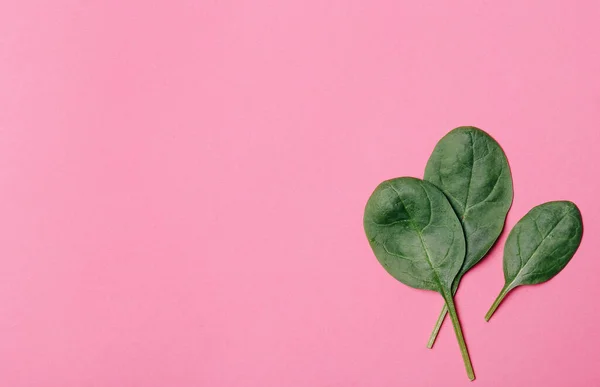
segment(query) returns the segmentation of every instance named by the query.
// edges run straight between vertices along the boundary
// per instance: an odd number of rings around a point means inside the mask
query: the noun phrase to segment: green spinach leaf
[[[503,266],[504,270],[505,284],[500,293],[485,317],[486,321],[488,321],[504,298],[511,290],[521,285],[529,285],[542,283],[552,278],[560,272],[572,258],[580,244],[583,230],[581,214],[576,205],[569,201],[556,201],[545,203],[535,207],[521,219],[517,223],[511,231],[505,244]]]
[[[464,262],[452,286],[452,291],[455,295],[462,276],[484,257],[501,234],[507,214],[513,200],[513,188],[510,170],[506,156],[498,143],[483,130],[467,126],[454,129],[439,141],[429,159],[425,170],[424,179],[434,184],[445,193],[462,224],[466,241],[466,254]],[[447,313],[447,306],[444,305],[428,342],[428,348],[432,348],[440,328]]]
[[[402,177],[383,182],[374,191],[367,202],[364,215],[364,229],[375,256],[388,273],[401,282],[414,288],[432,290],[441,294],[448,307],[468,376],[472,381],[475,377],[454,303],[451,287],[463,263],[465,254],[465,242],[462,227],[448,200],[442,192],[431,183],[416,178]]]

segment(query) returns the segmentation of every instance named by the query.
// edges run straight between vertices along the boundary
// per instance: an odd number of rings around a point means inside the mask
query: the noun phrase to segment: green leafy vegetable
[[[463,263],[465,255],[465,242],[462,227],[448,200],[440,190],[431,183],[410,177],[403,177],[382,182],[373,192],[366,205],[364,217],[364,228],[370,244],[379,262],[397,280],[411,287],[436,291],[442,295],[448,307],[468,376],[472,381],[475,377],[454,303],[451,287]]]
[[[512,202],[513,194],[512,178],[506,156],[498,143],[484,131],[474,127],[460,127],[451,131],[439,141],[428,161],[425,171],[424,179],[434,184],[444,192],[462,224],[466,241],[466,254],[464,262],[452,286],[452,294],[455,294],[462,276],[483,258],[498,238],[504,226],[505,219]],[[448,310],[448,306],[444,305],[428,343],[428,348],[432,347]]]
[[[574,255],[581,242],[583,225],[580,212],[576,205],[569,201],[557,201],[545,203],[535,207],[521,219],[517,223],[511,231],[505,244],[503,265],[504,269],[505,285],[484,318],[488,321],[504,298],[511,290],[521,285],[529,285],[542,283],[554,277],[564,268]]]

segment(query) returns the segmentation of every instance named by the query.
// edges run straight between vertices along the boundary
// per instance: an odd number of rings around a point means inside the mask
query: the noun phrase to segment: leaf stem
[[[462,331],[462,330],[453,299],[451,292],[442,291],[442,295],[445,300],[455,332],[465,366],[466,370],[468,376],[471,381],[475,379],[475,376],[467,348]]]
[[[502,289],[500,293],[485,316],[485,321],[489,321],[492,316],[502,301],[508,293],[510,290],[509,286],[505,285]]]
[[[444,302],[444,304],[437,321],[431,334],[427,346],[430,350],[432,348],[439,334],[440,329],[443,323],[448,312],[447,306]],[[462,276],[455,279],[452,289],[452,296],[456,295],[458,288],[458,284]]]
[[[431,349],[433,346],[435,342],[441,327],[448,311],[447,305],[444,302],[444,305],[435,325],[430,337],[428,344],[427,343],[427,348]]]

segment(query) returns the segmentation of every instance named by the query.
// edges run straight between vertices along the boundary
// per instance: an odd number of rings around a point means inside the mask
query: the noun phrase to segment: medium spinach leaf
[[[505,244],[503,265],[504,269],[505,285],[484,318],[488,321],[504,298],[511,290],[521,285],[529,285],[542,283],[552,278],[560,272],[572,258],[580,244],[583,230],[581,214],[576,205],[569,201],[556,201],[545,203],[535,207],[519,220],[510,233]]]
[[[451,131],[438,142],[426,165],[424,180],[431,182],[443,191],[448,198],[462,224],[466,241],[466,254],[464,262],[452,286],[452,291],[455,295],[462,276],[484,257],[500,235],[513,198],[513,188],[510,170],[507,159],[500,145],[484,131],[475,127],[458,127]],[[433,346],[447,312],[447,307],[444,305],[428,342],[428,349]]]
[[[474,374],[455,307],[451,287],[463,263],[465,254],[465,242],[462,227],[448,200],[440,190],[431,183],[414,178],[403,177],[382,182],[374,191],[367,202],[364,215],[364,226],[367,237],[376,257],[386,271],[399,281],[414,288],[432,290],[441,294],[448,306],[450,314],[468,376],[473,381]]]

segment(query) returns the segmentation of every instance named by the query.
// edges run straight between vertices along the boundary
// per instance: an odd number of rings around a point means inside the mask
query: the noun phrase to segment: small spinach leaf
[[[439,141],[429,159],[425,169],[424,180],[431,182],[445,193],[460,220],[465,234],[466,244],[466,257],[452,288],[453,295],[455,294],[462,276],[484,257],[500,235],[513,198],[513,188],[510,170],[507,159],[500,145],[484,131],[475,127],[466,126],[453,129]],[[447,308],[444,304],[427,346],[431,349],[447,312]]]
[[[441,294],[447,304],[468,376],[473,381],[474,374],[455,307],[451,287],[463,263],[465,254],[465,242],[462,227],[448,200],[440,190],[431,183],[414,178],[403,177],[382,182],[374,191],[367,202],[364,215],[364,228],[369,242],[378,260],[388,273],[401,282],[414,288],[432,290]]]
[[[504,269],[505,285],[484,318],[488,321],[504,298],[511,290],[521,285],[529,285],[543,283],[554,277],[564,268],[574,255],[581,242],[583,226],[580,212],[576,205],[569,201],[556,201],[545,203],[535,207],[521,219],[517,223],[511,231],[505,244],[503,265]]]

